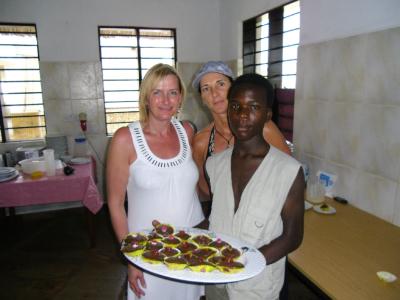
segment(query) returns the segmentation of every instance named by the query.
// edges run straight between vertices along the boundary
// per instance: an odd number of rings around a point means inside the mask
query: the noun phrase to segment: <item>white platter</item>
[[[87,164],[90,163],[90,159],[85,157],[74,157],[76,158],[72,158],[69,162],[69,163],[77,165],[83,164]]]
[[[238,273],[228,274],[223,273],[217,270],[210,272],[194,272],[188,269],[180,270],[171,270],[162,264],[157,265],[146,263],[139,257],[131,257],[125,254],[125,257],[131,262],[137,266],[149,272],[169,278],[183,281],[203,283],[222,283],[235,282],[251,278],[257,275],[263,271],[266,265],[266,261],[263,255],[256,249],[238,240],[222,234],[218,234],[204,230],[192,228],[175,228],[175,231],[184,230],[191,234],[207,234],[213,238],[219,238],[227,242],[237,249],[241,249],[243,247],[247,247],[248,249],[243,255],[242,253],[241,261],[245,266],[244,270]],[[143,230],[142,232],[147,234],[151,230]]]
[[[313,208],[314,211],[321,214],[325,214],[329,215],[334,214],[336,213],[336,209],[333,207],[327,204],[329,208],[327,210],[323,210],[320,206],[324,204],[320,204],[318,205],[314,205]]]

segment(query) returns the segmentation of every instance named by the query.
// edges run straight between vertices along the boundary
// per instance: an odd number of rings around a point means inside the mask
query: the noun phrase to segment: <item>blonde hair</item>
[[[169,65],[159,63],[150,68],[147,72],[142,82],[141,82],[139,98],[139,109],[140,121],[145,122],[148,120],[149,111],[148,110],[147,102],[153,89],[154,89],[159,82],[169,75],[174,75],[178,79],[179,87],[179,91],[181,95],[181,106],[185,98],[186,92],[185,86],[183,81],[178,73],[175,68]]]

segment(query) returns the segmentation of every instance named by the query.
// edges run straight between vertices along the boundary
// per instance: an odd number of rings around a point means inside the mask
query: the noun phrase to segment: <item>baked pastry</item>
[[[222,272],[225,273],[237,273],[243,271],[245,266],[241,263],[237,261],[231,260],[220,260],[216,265],[217,269]]]
[[[221,250],[221,254],[226,257],[226,258],[231,260],[239,258],[241,255],[241,251],[237,249],[230,246],[226,247]]]
[[[217,239],[211,242],[208,246],[211,247],[215,248],[219,250],[223,248],[224,247],[231,246],[228,243],[219,238],[217,238]]]
[[[190,242],[181,242],[177,247],[181,252],[182,254],[187,253],[194,250],[198,248],[199,247],[195,244]]]
[[[211,263],[197,256],[193,255],[187,258],[187,264],[189,269],[195,272],[210,272],[214,270],[215,270],[215,266]]]
[[[181,253],[180,252],[178,249],[170,247],[165,247],[161,249],[160,248],[159,253],[160,253],[166,256],[167,257],[172,257],[176,256]]]
[[[213,255],[215,255],[217,252],[217,250],[213,248],[209,247],[203,247],[196,249],[192,251],[192,254],[203,259],[206,259]]]
[[[245,266],[241,263],[235,260],[220,255],[216,255],[212,257],[207,260],[214,265],[218,270],[224,273],[235,273],[239,272],[243,270]]]
[[[174,227],[171,225],[167,224],[163,224],[156,220],[153,220],[152,225],[154,226],[154,230],[156,233],[165,237],[166,236],[172,235],[174,232]]]
[[[153,240],[149,241],[148,241],[145,247],[145,250],[155,250],[157,251],[164,247],[163,243]]]
[[[330,206],[325,203],[321,205],[320,204],[320,208],[322,211],[326,211],[325,212],[330,210]]]
[[[167,246],[172,247],[176,247],[181,243],[180,239],[174,236],[175,235],[170,235],[168,236],[163,238],[161,241],[162,242]]]
[[[206,246],[213,241],[209,236],[204,234],[199,234],[201,235],[197,235],[193,237],[192,236],[192,241],[193,241],[200,246]]]
[[[123,241],[126,244],[145,244],[147,241],[147,236],[141,233],[129,233],[125,238]]]
[[[187,267],[187,262],[183,255],[179,255],[181,256],[168,257],[164,259],[164,263],[169,269],[174,270],[182,270]]]
[[[178,231],[180,232],[175,233],[175,236],[179,238],[181,240],[186,241],[192,236],[183,230]]]
[[[159,235],[157,232],[153,231],[151,232],[147,235],[148,242],[149,241],[161,241],[163,237],[164,236]]]
[[[141,257],[143,261],[153,264],[159,264],[163,263],[164,259],[165,259],[165,255],[155,250],[149,250],[143,252]]]
[[[129,243],[127,244],[123,244],[121,248],[121,251],[132,257],[139,256],[144,252],[145,246],[143,245],[133,243]]]
[[[221,255],[215,255],[207,259],[209,262],[215,265],[218,265],[220,261],[227,260],[227,258]]]

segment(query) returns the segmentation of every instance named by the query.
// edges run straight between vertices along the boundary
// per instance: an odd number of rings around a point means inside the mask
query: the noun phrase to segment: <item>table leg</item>
[[[95,221],[95,215],[87,209],[85,209],[86,219],[87,227],[89,238],[90,244],[90,248],[95,248],[96,246],[96,240]]]
[[[331,300],[331,298],[327,295],[318,287],[310,280],[298,270],[297,270],[295,266],[288,262],[286,270],[287,271],[291,272],[292,275],[299,280],[314,294],[315,294],[316,298],[322,300]],[[288,286],[289,290],[291,289]],[[290,295],[288,295],[289,297],[290,299]]]

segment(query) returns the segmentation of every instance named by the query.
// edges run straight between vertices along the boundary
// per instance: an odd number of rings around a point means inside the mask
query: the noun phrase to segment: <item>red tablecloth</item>
[[[93,163],[72,166],[75,170],[73,175],[67,176],[62,173],[62,170],[58,170],[56,176],[47,177],[43,177],[39,179],[33,180],[27,175],[20,174],[16,179],[6,182],[0,183],[0,207],[12,207],[33,205],[40,204],[48,204],[66,202],[81,201],[91,212],[95,214],[99,211],[103,204],[102,198],[95,183],[94,166]]]

